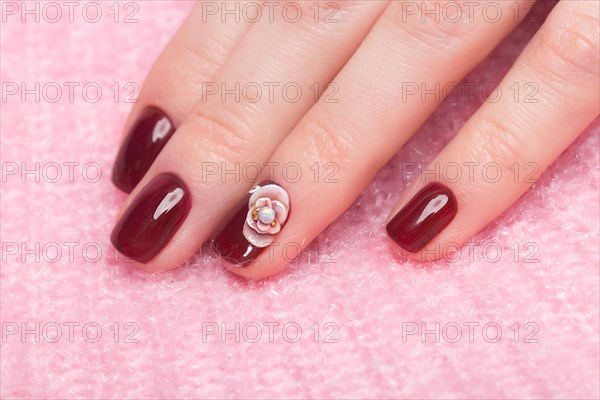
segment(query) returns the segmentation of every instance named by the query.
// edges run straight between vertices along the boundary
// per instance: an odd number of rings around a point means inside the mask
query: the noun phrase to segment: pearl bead
[[[259,210],[258,215],[258,220],[263,223],[266,224],[271,224],[275,219],[275,212],[272,208],[268,207],[263,207]]]

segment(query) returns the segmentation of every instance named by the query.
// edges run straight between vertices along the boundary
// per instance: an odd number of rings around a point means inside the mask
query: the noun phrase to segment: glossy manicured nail
[[[130,193],[141,180],[157,156],[175,131],[175,127],[167,115],[161,110],[155,107],[147,107],[141,113],[127,135],[121,146],[115,162],[112,178],[114,185],[121,190],[125,192]]]
[[[265,181],[251,189],[237,207],[215,232],[212,239],[213,245],[224,261],[235,266],[245,266],[257,258],[263,250],[274,242],[276,237],[287,221],[290,213],[290,202],[288,193],[280,186],[272,182]]]
[[[173,174],[161,174],[156,177],[141,190],[137,196],[123,213],[113,230],[111,236],[111,241],[114,247],[122,254],[138,262],[145,263],[152,259],[167,245],[187,216],[191,207],[191,197],[185,184]]]
[[[422,249],[452,221],[458,210],[456,198],[450,189],[439,183],[430,183],[415,195],[385,227],[392,240],[408,252],[415,253]]]

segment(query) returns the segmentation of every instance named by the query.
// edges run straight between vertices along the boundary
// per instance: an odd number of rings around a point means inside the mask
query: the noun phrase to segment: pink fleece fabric
[[[153,61],[189,11],[191,2],[139,2],[138,23],[115,23],[110,2],[100,2],[104,15],[97,24],[82,20],[80,5],[71,24],[66,13],[58,23],[8,16],[1,29],[2,119],[2,157],[1,392],[2,398],[474,398],[599,398],[599,155],[598,122],[594,122],[515,205],[473,239],[472,251],[462,250],[460,260],[421,264],[399,260],[384,234],[384,218],[412,177],[402,166],[432,160],[481,103],[481,99],[445,103],[377,176],[349,210],[317,238],[300,260],[276,277],[248,283],[221,269],[213,258],[197,256],[171,273],[149,273],[134,269],[116,257],[108,239],[115,216],[126,197],[110,184],[110,168],[130,105],[122,100],[129,92],[126,82],[141,84]],[[467,82],[498,82],[540,23],[533,22],[520,27],[493,55],[467,77]],[[29,93],[23,103],[10,82],[30,88],[56,81],[63,89],[62,100],[52,103],[57,88],[49,85],[39,102]],[[82,98],[82,86],[91,82],[101,86],[102,96],[96,104]],[[71,103],[66,82],[79,82]],[[120,2],[120,20],[133,11]],[[87,99],[97,96],[93,86],[88,86]],[[115,99],[114,82],[121,88]]]

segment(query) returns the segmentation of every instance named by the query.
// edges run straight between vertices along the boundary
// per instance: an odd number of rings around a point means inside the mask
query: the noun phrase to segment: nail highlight
[[[155,107],[151,106],[143,110],[123,141],[115,161],[112,178],[114,185],[121,190],[125,192],[130,193],[141,180],[152,164],[162,149],[171,137],[175,131],[175,127],[169,117],[161,110]]]
[[[191,208],[191,197],[186,186],[179,178],[172,174],[162,174],[157,176],[143,188],[125,211],[113,229],[111,236],[111,241],[114,247],[122,254],[138,262],[145,263],[151,260],[167,245],[187,216]]]
[[[420,251],[453,220],[457,213],[458,208],[456,198],[450,189],[439,183],[435,182],[427,185],[412,198],[392,219],[386,226],[388,234],[394,242],[407,251],[413,253]]]
[[[263,250],[274,242],[277,235],[288,220],[290,212],[290,202],[288,193],[281,186],[269,181],[265,181],[251,189],[237,207],[230,218],[225,221],[216,231],[212,239],[213,245],[224,261],[237,266],[245,266],[257,258]]]

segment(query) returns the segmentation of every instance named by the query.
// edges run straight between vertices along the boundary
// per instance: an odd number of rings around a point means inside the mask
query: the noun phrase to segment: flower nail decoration
[[[243,230],[243,235],[250,244],[260,248],[266,247],[272,243],[286,221],[289,213],[289,195],[283,188],[275,184],[269,184],[264,186],[257,186],[250,190],[251,195],[248,205],[249,208]]]

